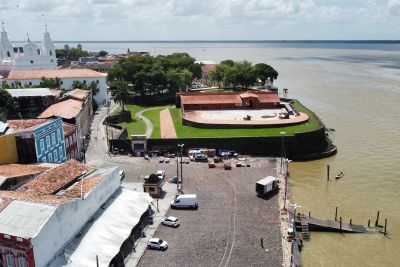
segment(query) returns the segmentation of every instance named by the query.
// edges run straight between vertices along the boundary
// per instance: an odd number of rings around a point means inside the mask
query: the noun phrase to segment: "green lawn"
[[[125,109],[130,111],[131,113],[132,120],[128,122],[119,123],[118,125],[124,127],[126,127],[128,132],[128,136],[130,136],[133,134],[140,135],[145,134],[146,130],[146,125],[143,121],[136,117],[135,116],[136,113],[142,110],[149,108],[149,107],[134,105],[125,105]]]
[[[198,128],[182,125],[182,120],[181,113],[180,109],[174,108],[170,108],[171,115],[174,122],[176,132],[178,137],[227,137],[250,136],[279,136],[281,131],[286,132],[286,135],[292,135],[297,132],[303,132],[307,131],[314,130],[320,127],[320,123],[316,115],[306,108],[299,102],[295,101],[294,107],[300,112],[304,112],[309,116],[309,120],[303,124],[291,126],[270,128],[248,129],[214,129]]]
[[[147,118],[152,122],[153,126],[153,131],[151,137],[152,138],[161,138],[160,129],[160,111],[166,108],[167,107],[162,107],[160,108],[154,109],[143,112],[143,116]]]

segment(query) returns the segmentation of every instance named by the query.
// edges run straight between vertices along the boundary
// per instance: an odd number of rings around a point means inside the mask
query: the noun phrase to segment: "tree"
[[[3,121],[7,121],[5,120],[10,119],[21,118],[21,116],[18,102],[14,100],[14,98],[9,94],[7,90],[3,89],[0,89],[0,119]]]
[[[114,98],[115,102],[120,104],[122,107],[122,111],[124,111],[124,106],[127,100],[130,96],[131,95],[129,91],[129,84],[125,81],[114,81],[110,83],[110,88],[111,94]]]
[[[97,56],[102,57],[106,56],[107,54],[108,56],[108,52],[106,51],[102,50],[98,52]]]
[[[261,80],[262,85],[264,86],[267,79],[269,78],[271,82],[278,77],[278,73],[274,68],[269,65],[263,63],[259,63],[254,66],[254,72],[257,78]]]
[[[56,77],[55,79],[52,78],[48,79],[42,76],[41,81],[39,86],[43,88],[48,88],[53,89],[60,88],[62,84],[62,83],[61,79]]]

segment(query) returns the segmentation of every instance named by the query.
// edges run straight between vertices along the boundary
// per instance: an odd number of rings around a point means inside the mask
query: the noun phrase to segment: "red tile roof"
[[[0,165],[0,176],[2,176],[8,178],[21,176],[37,174],[41,173],[49,169],[48,167],[39,166],[35,165],[13,164],[6,164],[4,165]]]
[[[6,80],[23,80],[40,79],[43,77],[48,78],[54,78],[52,79],[59,78],[61,79],[66,78],[96,78],[105,77],[107,74],[94,71],[90,69],[59,69],[55,70],[12,70],[9,74]]]
[[[84,100],[87,98],[90,93],[90,91],[89,90],[79,89],[75,89],[71,91],[67,94],[73,97],[83,101]]]
[[[63,164],[56,167],[52,169],[44,174],[39,176],[35,179],[30,181],[20,188],[19,191],[31,191],[43,194],[53,194],[69,184],[84,174],[89,172],[93,170],[93,168],[89,166],[83,164],[73,159]]]
[[[71,119],[77,116],[81,110],[83,102],[78,100],[72,99],[68,99],[54,104],[50,106],[37,117],[40,118],[48,118],[54,116],[60,117],[66,119]]]
[[[52,120],[52,119],[45,118],[42,118],[38,119],[28,119],[12,120],[8,120],[7,123],[9,124],[8,127],[13,129],[17,131],[27,131],[35,129],[38,126],[42,124]]]
[[[85,178],[81,180],[73,186],[70,188],[68,190],[63,196],[77,198],[81,197],[92,190],[92,189],[104,179],[104,176],[97,176],[95,177]]]
[[[246,92],[244,93],[181,93],[181,100],[183,105],[188,104],[194,105],[199,104],[225,104],[242,105],[242,98],[257,98],[262,103],[279,103],[280,101],[279,97],[276,93],[264,92]]]
[[[214,67],[215,69],[216,64],[206,64],[202,66],[201,65],[201,69],[203,73],[209,73]]]
[[[65,123],[63,123],[63,128],[65,137],[66,136],[68,136],[76,131],[76,126],[71,124]]]

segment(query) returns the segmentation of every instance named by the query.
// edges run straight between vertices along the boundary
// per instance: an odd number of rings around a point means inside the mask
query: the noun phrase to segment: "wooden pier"
[[[301,225],[302,229],[306,228],[304,226],[308,224],[308,229],[311,231],[327,231],[334,232],[357,233],[365,233],[367,232],[367,228],[361,225],[351,224],[347,224],[340,221],[321,219],[309,217],[303,215],[299,217],[297,215],[296,218],[296,223],[297,225]]]

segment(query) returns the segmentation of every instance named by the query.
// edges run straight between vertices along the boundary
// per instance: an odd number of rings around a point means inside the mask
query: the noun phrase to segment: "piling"
[[[352,219],[350,217],[350,223],[348,224],[352,225]]]
[[[342,231],[342,217],[340,217],[340,231]]]
[[[335,221],[337,221],[337,220],[338,206],[337,208],[336,206],[335,217]]]
[[[387,218],[385,218],[384,230],[383,234],[386,235],[387,233]]]
[[[308,215],[311,219],[311,213],[310,210]]]
[[[377,214],[377,216],[375,224],[376,227],[379,226],[379,219],[380,211],[378,211]]]
[[[330,178],[329,180],[330,170],[330,166],[328,163],[327,168],[327,179],[329,182]]]
[[[368,221],[368,227],[370,227],[370,218]]]

